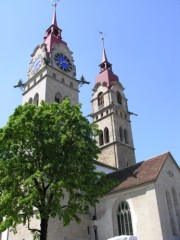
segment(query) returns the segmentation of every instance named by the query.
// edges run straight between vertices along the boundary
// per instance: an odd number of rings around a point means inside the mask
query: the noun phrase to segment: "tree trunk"
[[[41,229],[40,236],[40,240],[47,240],[47,235],[48,223],[48,219],[44,218],[41,218],[41,224],[40,222]]]

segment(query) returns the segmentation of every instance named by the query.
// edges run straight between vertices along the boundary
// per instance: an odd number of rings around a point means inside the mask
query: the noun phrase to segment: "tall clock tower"
[[[103,54],[102,61],[100,65],[100,72],[96,78],[92,100],[92,114],[93,120],[98,126],[101,131],[101,133],[97,139],[97,142],[101,150],[98,160],[100,162],[119,169],[125,168],[135,163],[135,157],[133,140],[131,127],[130,116],[131,114],[128,109],[127,101],[126,97],[124,93],[124,89],[118,77],[113,73],[112,68],[112,64],[108,61],[105,50],[104,45],[104,40],[102,37],[103,45]]]
[[[43,43],[36,47],[31,55],[31,59],[29,64],[28,75],[28,79],[25,84],[23,96],[23,102],[33,103],[37,105],[43,100],[49,103],[56,101],[57,102],[61,102],[64,98],[69,97],[72,104],[78,103],[78,87],[79,83],[76,79],[76,69],[73,58],[72,53],[68,47],[66,42],[62,40],[62,30],[58,27],[56,17],[56,3],[54,6],[55,8],[52,23],[46,31]]]

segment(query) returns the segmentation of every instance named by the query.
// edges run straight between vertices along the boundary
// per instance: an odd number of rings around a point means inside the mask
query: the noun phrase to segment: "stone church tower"
[[[101,150],[101,153],[99,157],[98,161],[107,165],[120,169],[125,168],[131,165],[135,164],[135,157],[133,141],[130,118],[131,113],[128,109],[127,100],[124,93],[124,89],[117,76],[113,73],[112,68],[112,64],[108,61],[105,50],[104,45],[104,40],[102,37],[103,47],[103,54],[102,61],[100,65],[100,72],[96,78],[95,85],[93,91],[94,91],[92,101],[92,114],[93,120],[99,127],[101,133],[97,139],[98,144]]]
[[[79,81],[76,80],[76,69],[72,55],[72,53],[69,49],[66,42],[62,40],[61,34],[62,30],[58,27],[56,19],[56,3],[55,5],[55,10],[51,26],[47,29],[45,34],[43,43],[37,46],[32,53],[28,71],[28,79],[25,85],[23,96],[23,102],[33,103],[37,105],[43,100],[49,103],[54,101],[61,102],[64,98],[69,97],[72,104],[78,103],[78,89]]]

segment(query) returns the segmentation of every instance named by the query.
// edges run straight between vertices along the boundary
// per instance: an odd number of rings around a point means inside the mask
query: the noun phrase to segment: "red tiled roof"
[[[120,184],[119,184],[110,191],[110,193],[113,192],[136,186],[149,182],[156,180],[168,155],[170,155],[169,151],[165,153],[145,161],[136,164],[124,169],[108,174],[108,178],[112,178],[120,180]]]

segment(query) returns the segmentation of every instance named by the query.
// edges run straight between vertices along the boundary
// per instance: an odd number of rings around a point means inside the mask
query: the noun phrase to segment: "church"
[[[82,214],[80,224],[72,222],[67,227],[63,227],[62,223],[57,219],[50,219],[48,229],[48,240],[106,240],[121,235],[136,236],[138,240],[180,240],[180,174],[179,167],[170,152],[166,152],[144,161],[136,163],[135,152],[130,118],[133,113],[128,110],[128,106],[127,99],[124,92],[124,88],[119,80],[118,76],[113,71],[112,64],[108,59],[104,45],[104,39],[102,38],[103,47],[102,54],[102,60],[99,66],[99,72],[95,79],[92,97],[92,111],[91,115],[93,122],[97,124],[102,133],[96,139],[101,152],[96,163],[95,162],[97,171],[103,171],[109,176],[119,180],[120,183],[109,192],[92,208],[88,214]],[[73,105],[79,102],[79,85],[86,82],[83,77],[80,81],[76,79],[76,67],[74,61],[72,52],[62,37],[62,31],[58,25],[56,15],[56,3],[52,23],[46,30],[42,43],[36,46],[31,55],[27,76],[27,80],[23,85],[23,103],[38,104],[43,100],[49,103],[56,102],[61,103],[67,96]],[[9,229],[1,235],[1,240],[33,240],[32,235],[26,226],[19,225],[17,229],[17,234],[15,234]],[[38,228],[38,221],[34,219],[31,223]]]

